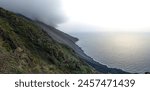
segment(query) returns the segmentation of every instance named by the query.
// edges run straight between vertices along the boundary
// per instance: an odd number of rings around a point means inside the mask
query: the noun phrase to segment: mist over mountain
[[[47,25],[43,23],[42,25],[43,27],[41,27],[34,22],[36,22],[19,15],[0,8],[0,74],[3,73],[54,73],[83,73],[96,73],[95,69],[89,65],[80,57],[75,52],[75,51],[68,46],[64,44],[60,43],[53,39],[55,39],[61,37],[65,38],[64,39],[68,38],[68,42],[70,38],[70,42],[76,39],[72,37],[62,32],[61,32],[53,27],[49,26],[47,27]],[[48,29],[51,32],[56,35],[56,33],[60,34],[60,36],[53,36],[47,33],[44,29]],[[47,28],[43,28],[44,26],[45,27]]]
[[[71,36],[54,28],[57,25],[66,21],[66,18],[64,14],[61,5],[61,1],[63,0],[1,0],[0,3],[0,16],[0,63],[1,67],[0,68],[0,73],[115,73],[129,73],[120,69],[114,68],[109,68],[105,65],[99,63],[95,61],[90,57],[86,55],[82,49],[75,43],[78,39]],[[79,29],[80,28],[74,28],[75,31]]]
[[[109,68],[105,65],[103,65],[95,61],[90,57],[86,55],[82,49],[77,45],[75,43],[78,39],[73,37],[58,30],[53,27],[40,22],[34,21],[31,20],[21,15],[16,14],[0,8],[0,73],[115,73],[120,73],[124,74],[125,73],[129,73],[122,70],[114,68]]]
[[[61,7],[61,0],[0,0],[0,7],[2,7],[10,11],[14,11],[13,12],[21,14],[33,20],[41,21],[42,22],[49,25],[53,26],[57,26],[57,24],[61,23],[67,20],[66,19],[66,18]]]

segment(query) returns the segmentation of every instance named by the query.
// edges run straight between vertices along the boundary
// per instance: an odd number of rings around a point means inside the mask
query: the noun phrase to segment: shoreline
[[[35,24],[40,27],[50,35],[48,36],[50,36],[55,40],[60,43],[64,44],[68,46],[74,50],[78,56],[91,66],[97,71],[101,73],[108,74],[108,73],[115,74],[130,74],[130,73],[117,68],[110,68],[106,65],[104,65],[94,60],[92,57],[88,56],[80,46],[76,44],[79,40],[80,41],[79,39],[63,32],[55,28],[45,24],[38,21],[36,21]]]

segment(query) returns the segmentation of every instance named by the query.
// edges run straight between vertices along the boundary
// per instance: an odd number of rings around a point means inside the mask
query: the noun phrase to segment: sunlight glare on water
[[[96,33],[84,34],[80,33],[82,34],[76,34],[76,35],[80,40],[77,44],[82,47],[82,48],[88,55],[92,57],[97,61],[101,63],[110,66],[108,67],[118,68],[122,69],[126,71],[136,73],[136,72],[141,73],[143,73],[147,71],[150,71],[150,55],[149,57],[150,51],[150,46],[149,48],[150,42],[150,38],[149,33]]]

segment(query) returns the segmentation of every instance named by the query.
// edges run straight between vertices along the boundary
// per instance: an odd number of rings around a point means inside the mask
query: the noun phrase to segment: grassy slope
[[[95,73],[94,69],[87,64],[77,56],[73,50],[65,45],[59,43],[53,40],[48,34],[38,27],[32,23],[32,21],[27,20],[22,17],[10,12],[0,8],[0,73]]]

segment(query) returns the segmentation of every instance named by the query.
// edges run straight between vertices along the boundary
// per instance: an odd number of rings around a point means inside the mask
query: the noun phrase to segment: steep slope
[[[1,8],[0,9],[0,73],[95,73],[96,71],[90,66],[85,62],[85,60],[78,56],[74,51],[74,50],[67,46],[63,44],[59,43],[52,38],[47,33],[43,31],[43,29],[34,24],[33,21],[24,18]],[[73,41],[77,41],[75,40],[70,40]]]
[[[104,73],[109,73],[118,74],[116,73],[125,74],[129,72],[126,72],[120,69],[114,68],[109,68],[105,65],[103,65],[97,62],[90,57],[86,55],[82,49],[77,45],[74,43],[79,40],[78,39],[71,36],[60,31],[59,30],[47,25],[40,22],[34,22],[39,26],[51,36],[52,38],[60,43],[62,43],[68,46],[74,50],[77,54],[78,56],[84,60],[90,65],[94,68],[99,72]]]

